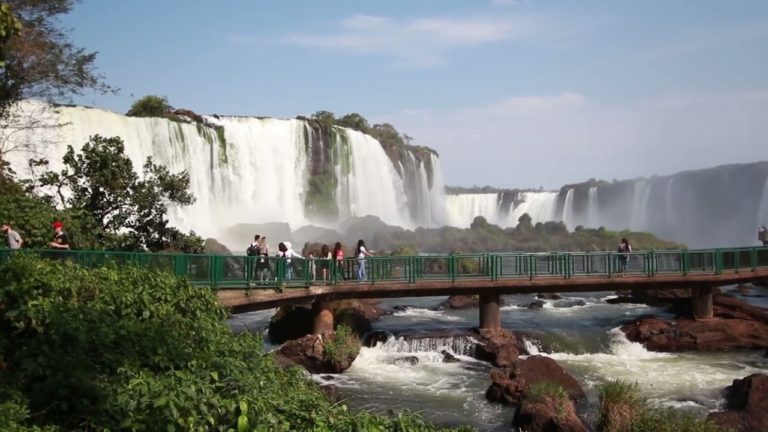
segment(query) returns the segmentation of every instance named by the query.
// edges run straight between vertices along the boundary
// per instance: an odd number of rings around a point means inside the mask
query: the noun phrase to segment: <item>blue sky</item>
[[[768,160],[768,1],[580,1],[491,0],[481,1],[257,1],[139,0],[127,2],[84,0],[63,20],[77,44],[100,52],[97,63],[109,83],[121,89],[120,96],[86,95],[75,102],[123,112],[142,94],[166,95],[173,105],[204,113],[290,117],[325,109],[340,114],[358,112],[375,122],[387,121],[440,153],[447,184],[553,188],[592,177],[609,179],[662,174],[726,163]]]

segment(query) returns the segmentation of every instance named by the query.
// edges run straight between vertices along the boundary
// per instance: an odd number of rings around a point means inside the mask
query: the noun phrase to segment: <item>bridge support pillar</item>
[[[333,314],[330,309],[328,303],[320,301],[314,301],[313,306],[314,317],[313,324],[313,334],[320,335],[325,335],[332,334],[334,330],[334,319]]]
[[[692,289],[691,294],[693,315],[695,319],[709,319],[713,318],[713,287],[698,287]]]
[[[481,294],[479,297],[479,328],[484,329],[497,329],[501,328],[501,323],[500,304],[501,302],[499,294]]]

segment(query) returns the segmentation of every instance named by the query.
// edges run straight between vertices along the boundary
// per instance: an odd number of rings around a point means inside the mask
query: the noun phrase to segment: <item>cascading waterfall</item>
[[[569,188],[566,194],[565,200],[563,206],[562,217],[561,219],[569,230],[573,230],[575,226],[574,219],[574,212],[573,208],[574,202],[574,188]]]
[[[596,186],[591,186],[588,191],[587,208],[587,218],[586,223],[587,227],[593,228],[597,228],[599,223],[598,198],[598,191]]]
[[[331,201],[339,217],[374,215],[386,223],[404,227],[433,226],[446,220],[441,199],[444,188],[438,160],[433,154],[427,163],[417,163],[404,167],[398,172],[378,141],[357,131],[337,127],[325,132],[317,132],[308,121],[245,117],[205,116],[202,123],[153,118],[128,117],[104,110],[81,107],[52,107],[40,102],[28,101],[16,107],[20,112],[31,112],[57,126],[11,134],[11,139],[29,151],[8,154],[7,159],[22,178],[34,175],[26,161],[31,157],[47,156],[53,170],[62,169],[61,160],[69,144],[77,151],[92,135],[119,136],[125,142],[125,152],[139,172],[148,156],[175,172],[188,171],[191,179],[190,190],[198,200],[191,206],[169,209],[169,218],[172,224],[184,230],[192,229],[205,236],[216,236],[232,225],[243,223],[286,222],[294,228],[311,223],[326,225],[334,222],[313,213],[318,203],[307,199]],[[416,179],[412,184],[405,185],[404,178]],[[403,154],[414,160],[407,149]]]
[[[648,226],[646,218],[649,198],[650,198],[651,186],[650,182],[646,180],[642,180],[635,183],[633,190],[631,211],[630,215],[628,228],[636,230],[644,230]]]
[[[392,353],[407,353],[430,352],[438,354],[443,350],[447,350],[454,354],[466,356],[474,356],[476,344],[479,342],[474,338],[469,336],[456,335],[458,336],[438,337],[419,337],[415,338],[391,337],[384,342],[378,343],[375,348],[384,351]]]
[[[508,226],[516,226],[518,222],[519,217],[526,213],[532,218],[532,223],[545,222],[559,219],[555,214],[557,203],[558,192],[522,192],[521,195],[522,202],[517,205],[511,212],[507,222]]]
[[[478,193],[476,194],[465,194],[447,195],[446,200],[447,216],[449,225],[456,227],[466,228],[470,226],[475,217],[480,216],[484,217],[489,223],[496,224],[498,221],[498,195],[495,193]]]
[[[758,221],[756,225],[768,225],[768,178],[766,178],[763,188],[760,203]]]
[[[666,191],[666,223],[671,224],[675,221],[673,195],[674,177],[670,177],[670,178],[667,184]]]

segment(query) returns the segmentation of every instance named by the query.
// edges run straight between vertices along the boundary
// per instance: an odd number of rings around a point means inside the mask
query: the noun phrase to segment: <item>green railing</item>
[[[365,258],[365,278],[360,282],[371,283],[434,281],[525,279],[560,278],[565,279],[600,276],[614,277],[620,274],[651,277],[658,275],[718,274],[768,269],[768,246],[719,249],[641,251],[624,255],[614,252],[460,254],[419,256],[378,256]],[[357,280],[361,261],[353,258],[338,261],[318,259],[208,255],[139,253],[135,252],[27,250],[17,251],[2,249],[0,253],[0,264],[16,253],[34,253],[49,259],[70,260],[88,268],[112,263],[118,265],[136,265],[169,272],[186,278],[193,284],[219,289],[236,288],[295,288],[316,285],[336,285]]]

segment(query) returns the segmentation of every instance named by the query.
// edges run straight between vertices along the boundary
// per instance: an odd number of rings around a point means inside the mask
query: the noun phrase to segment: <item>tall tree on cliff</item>
[[[33,148],[32,143],[21,143],[10,138],[20,132],[59,127],[58,122],[45,119],[39,109],[13,110],[9,109],[18,101],[31,98],[52,102],[68,101],[71,96],[84,94],[87,90],[104,93],[117,91],[104,82],[104,78],[95,70],[96,53],[77,46],[70,41],[67,30],[62,28],[58,18],[70,12],[77,0],[5,0],[3,16],[11,12],[19,22],[15,32],[9,33],[0,48],[0,55],[5,64],[0,70],[0,172],[3,167],[3,155],[13,151],[27,151]]]

